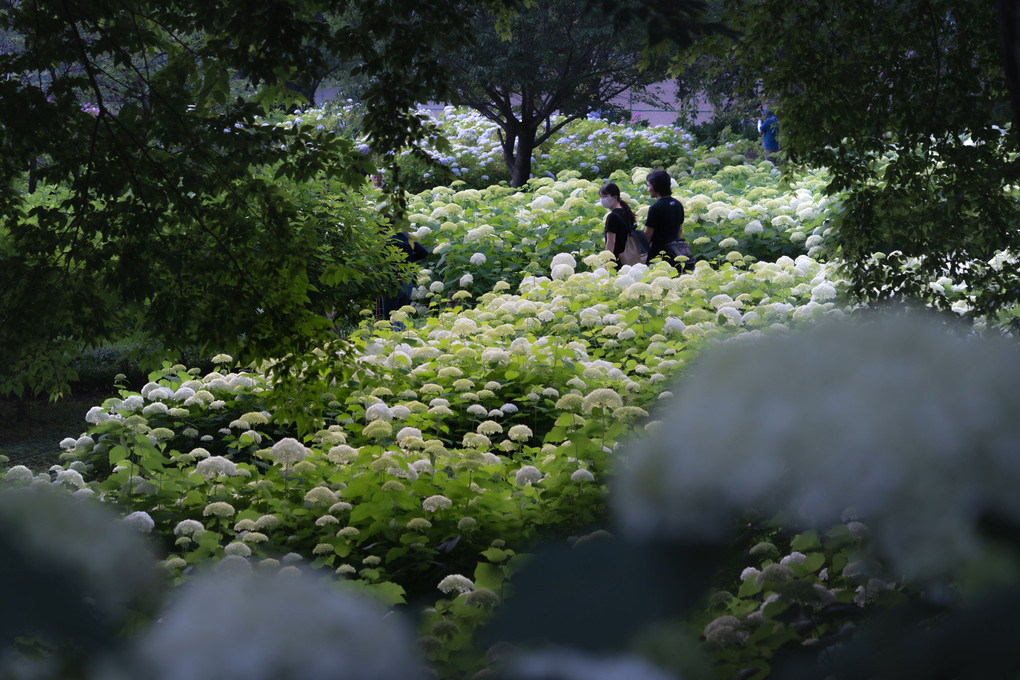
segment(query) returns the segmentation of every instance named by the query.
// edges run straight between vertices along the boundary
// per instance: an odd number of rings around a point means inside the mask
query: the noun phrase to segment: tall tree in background
[[[674,2],[669,19],[647,24],[651,4],[619,1],[598,3],[582,0],[548,0],[522,9],[506,27],[494,14],[481,13],[474,22],[472,44],[446,58],[454,74],[452,103],[471,107],[499,126],[502,149],[512,186],[521,186],[530,178],[532,151],[568,123],[605,106],[621,93],[632,90],[638,100],[649,96],[643,88],[664,78],[666,60],[661,52],[645,49],[650,45],[676,44],[673,39],[689,40],[689,34],[699,23],[703,2]],[[553,115],[559,113],[562,117],[554,122]]]
[[[733,48],[742,90],[774,102],[783,126],[783,144],[792,168],[805,164],[831,170],[830,192],[844,194],[830,240],[843,260],[855,295],[868,302],[904,296],[945,305],[945,297],[933,294],[928,282],[945,275],[965,284],[973,295],[973,315],[1003,311],[1020,303],[1020,284],[1015,266],[988,259],[1000,248],[1020,252],[1020,210],[1013,189],[1018,183],[1017,136],[1004,131],[1012,119],[999,45],[995,4],[978,0],[870,0],[854,3],[765,0],[728,4],[726,20],[743,35]]]

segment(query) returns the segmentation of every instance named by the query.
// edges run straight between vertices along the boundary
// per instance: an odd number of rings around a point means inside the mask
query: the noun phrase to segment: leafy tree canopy
[[[362,128],[373,150],[397,150],[429,133],[413,104],[444,95],[445,73],[436,67],[434,55],[463,41],[472,7],[443,0],[424,5],[410,0],[354,0],[338,11],[331,2],[289,0],[245,6],[219,1],[138,2],[21,0],[0,5],[0,219],[0,394],[62,394],[74,376],[68,361],[85,346],[134,333],[143,335],[159,358],[185,346],[231,353],[243,360],[300,355],[329,341],[334,320],[391,288],[399,272],[388,249],[381,247],[377,211],[361,197],[369,157],[351,140],[307,124],[279,127],[263,122],[268,112],[302,103],[298,90],[338,62],[357,63],[367,82],[361,95],[369,112]],[[236,78],[244,78],[251,96],[237,97]]]
[[[995,6],[978,0],[873,0],[848,4],[831,1],[808,3],[759,0],[724,4],[724,20],[743,35],[736,43],[715,42],[716,77],[728,79],[737,94],[772,104],[782,123],[781,141],[791,169],[802,164],[829,168],[831,193],[846,192],[840,216],[834,222],[831,243],[837,247],[858,298],[871,302],[901,296],[938,302],[930,293],[927,282],[944,274],[962,280],[974,294],[975,314],[993,312],[1020,302],[1020,287],[1014,267],[987,263],[997,249],[1018,248],[1018,205],[1012,189],[1017,184],[1016,136],[1007,132],[1012,117],[999,48]]]
[[[503,153],[513,186],[522,186],[530,176],[532,150],[560,130],[565,124],[601,108],[626,90],[634,90],[639,98],[650,96],[642,90],[663,78],[669,52],[690,41],[693,33],[705,29],[699,20],[706,3],[697,1],[673,2],[668,7],[656,2],[613,0],[598,3],[587,0],[550,0],[521,9],[508,23],[495,14],[480,12],[472,26],[473,42],[446,60],[453,72],[453,103],[473,108],[500,126]],[[563,116],[555,122],[551,119],[557,113]]]

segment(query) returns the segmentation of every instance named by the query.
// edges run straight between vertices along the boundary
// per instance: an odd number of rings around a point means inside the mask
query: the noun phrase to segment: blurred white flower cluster
[[[905,576],[930,577],[944,574],[976,555],[981,543],[976,523],[984,512],[1020,521],[1020,419],[1020,393],[1014,388],[1020,378],[1020,354],[1012,343],[963,335],[962,330],[925,316],[877,318],[866,323],[833,322],[803,333],[724,345],[704,355],[681,385],[654,435],[637,444],[620,464],[613,496],[616,516],[626,532],[651,537],[719,539],[728,535],[735,517],[750,507],[766,513],[788,512],[796,520],[822,527],[834,524],[848,508],[870,526],[875,547]]]

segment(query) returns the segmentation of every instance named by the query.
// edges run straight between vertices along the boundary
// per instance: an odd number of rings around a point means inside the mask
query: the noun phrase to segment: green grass
[[[23,464],[36,471],[46,470],[59,459],[59,442],[64,438],[81,434],[86,428],[85,415],[89,408],[100,403],[108,394],[82,393],[63,398],[54,404],[44,399],[28,399],[21,403],[13,399],[0,399],[0,453],[10,458],[10,465]]]

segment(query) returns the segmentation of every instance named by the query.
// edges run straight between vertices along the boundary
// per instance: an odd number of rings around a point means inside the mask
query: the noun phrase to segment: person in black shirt
[[[650,197],[658,200],[648,209],[644,232],[649,243],[648,263],[659,255],[682,273],[692,268],[693,264],[689,249],[683,238],[682,226],[684,221],[684,209],[681,203],[671,195],[671,179],[667,172],[661,169],[653,171],[646,176],[646,186]],[[680,258],[674,256],[675,251],[680,253]],[[686,256],[686,260],[679,259]]]
[[[389,319],[393,312],[403,306],[411,303],[413,287],[413,280],[401,282],[397,291],[392,295],[381,300],[381,314],[383,319]],[[398,232],[390,237],[390,243],[395,245],[403,251],[408,262],[417,262],[428,257],[429,251],[416,240],[412,242],[407,232]]]
[[[620,258],[626,247],[628,237],[636,222],[636,218],[630,206],[622,199],[619,187],[611,182],[604,185],[599,191],[601,205],[609,211],[606,218],[604,234],[605,240],[605,250],[612,252],[616,257],[617,267],[622,266]]]

